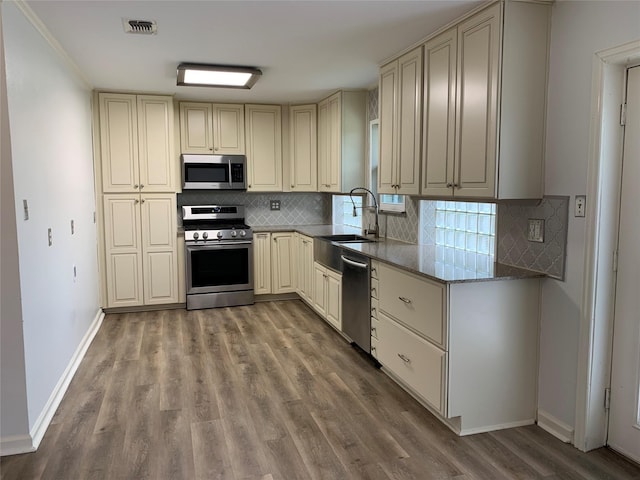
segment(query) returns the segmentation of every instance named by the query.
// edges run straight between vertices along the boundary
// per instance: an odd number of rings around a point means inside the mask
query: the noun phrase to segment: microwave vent
[[[124,29],[126,33],[139,34],[146,34],[148,35],[157,33],[157,25],[155,21],[143,20],[139,20],[125,19],[123,23],[124,23]]]

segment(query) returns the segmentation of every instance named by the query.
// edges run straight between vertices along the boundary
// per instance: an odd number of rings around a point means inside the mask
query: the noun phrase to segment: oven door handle
[[[186,247],[190,248],[199,247],[204,247],[204,246],[208,247],[220,245],[221,246],[246,245],[250,245],[253,243],[251,240],[245,241],[229,241],[209,240],[204,241],[193,242],[186,242]]]

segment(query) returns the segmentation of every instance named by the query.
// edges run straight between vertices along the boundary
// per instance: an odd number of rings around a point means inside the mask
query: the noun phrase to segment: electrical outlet
[[[586,196],[584,195],[578,195],[575,197],[575,201],[574,216],[577,217],[585,217],[586,205]]]
[[[280,200],[270,200],[270,210],[274,211],[278,211],[280,210],[281,202]]]
[[[28,203],[26,199],[23,199],[24,221],[29,220],[29,210]]]
[[[544,243],[544,219],[528,219],[528,230],[527,237],[528,241],[535,242]]]

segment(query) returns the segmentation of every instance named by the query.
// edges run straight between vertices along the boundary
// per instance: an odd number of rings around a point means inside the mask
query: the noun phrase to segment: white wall
[[[543,290],[542,307],[539,409],[573,428],[575,419],[578,341],[584,270],[585,219],[572,217],[574,195],[586,194],[591,101],[592,60],[595,52],[640,38],[640,1],[624,2],[605,1],[593,2],[560,0],[553,4],[547,130],[545,195],[571,195],[567,252],[566,281],[545,280]]]
[[[2,2],[1,6],[6,60],[7,92],[13,166],[23,325],[29,429],[37,427],[52,395],[99,311],[96,229],[93,219],[95,207],[91,126],[91,94],[67,63],[32,25],[14,3]],[[30,219],[23,221],[22,210],[23,198],[29,202]],[[47,228],[52,228],[53,245],[48,247]],[[75,221],[75,235],[71,234],[70,221]],[[72,277],[74,264],[77,270],[77,278]]]
[[[30,442],[28,425],[26,383],[20,292],[17,235],[16,225],[9,124],[6,97],[5,64],[2,29],[0,20],[0,156],[0,207],[1,211],[0,238],[0,377],[0,436],[2,440],[1,451],[19,450],[28,446]]]

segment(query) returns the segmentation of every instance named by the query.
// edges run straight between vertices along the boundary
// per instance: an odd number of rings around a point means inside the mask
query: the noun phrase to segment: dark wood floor
[[[254,306],[195,311],[177,310],[107,316],[79,369],[37,452],[0,459],[1,479],[53,479],[60,480],[111,479],[434,479],[640,479],[640,468],[605,448],[584,454],[533,426],[458,438],[346,342],[300,301],[261,303]]]

